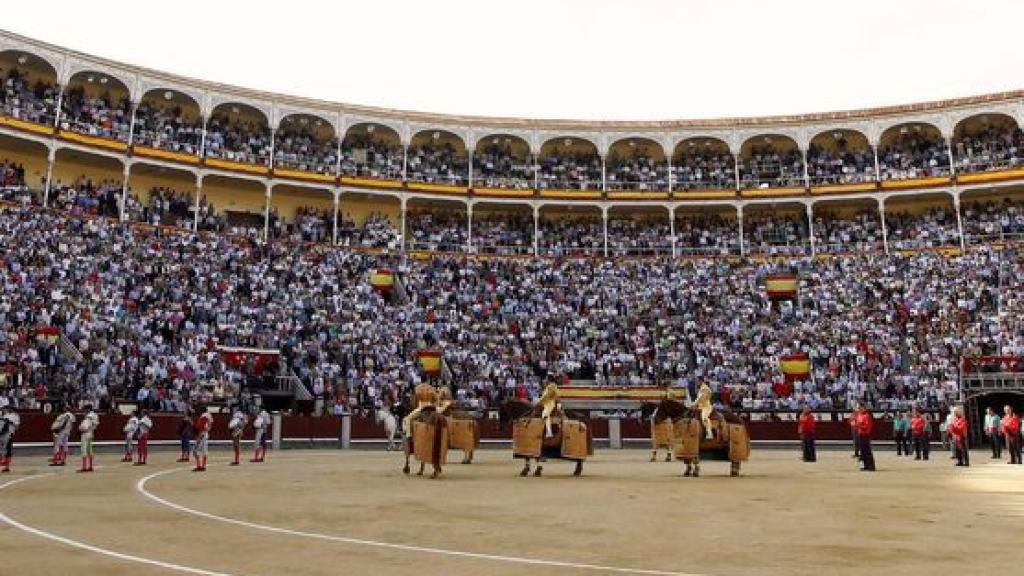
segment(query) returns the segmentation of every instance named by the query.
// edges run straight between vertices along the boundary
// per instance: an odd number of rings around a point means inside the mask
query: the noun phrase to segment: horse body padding
[[[729,431],[729,457],[730,461],[735,462],[748,461],[750,454],[750,440],[748,432],[745,426],[741,424],[730,423],[726,425]]]
[[[432,422],[417,420],[412,423],[413,456],[421,462],[442,465],[446,463],[446,456],[448,449],[449,438],[442,423],[444,419],[438,419]]]
[[[448,417],[449,443],[449,448],[457,450],[472,451],[476,449],[479,438],[478,425],[476,421],[472,419],[454,418]]]
[[[526,418],[514,420],[513,425],[512,442],[513,456],[520,457],[538,458],[541,456],[544,430],[544,421],[540,418]]]
[[[694,458],[699,456],[701,441],[701,424],[699,420],[695,418],[684,418],[675,422],[673,426],[673,430],[675,442],[675,456],[678,458]]]
[[[673,427],[673,422],[667,419],[660,422],[656,422],[652,421],[651,426],[652,449],[656,450],[663,447],[671,449],[674,443],[673,436],[674,436]]]
[[[564,419],[562,423],[562,435],[561,454],[563,458],[577,460],[584,460],[591,452],[590,441],[589,443],[587,424],[577,420]]]

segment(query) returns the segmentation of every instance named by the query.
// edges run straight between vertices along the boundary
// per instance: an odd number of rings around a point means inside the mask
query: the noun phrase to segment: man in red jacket
[[[1022,464],[1022,449],[1021,420],[1019,416],[1015,414],[1013,408],[1008,405],[1004,407],[1004,416],[1001,420],[1001,432],[1006,440],[1008,452],[1010,453],[1010,464]]]
[[[808,406],[804,408],[798,420],[798,434],[802,442],[803,452],[802,460],[805,462],[816,462],[816,448],[815,444],[816,436],[816,419]]]
[[[874,422],[870,412],[866,410],[862,403],[858,403],[856,407],[856,411],[853,419],[862,466],[861,471],[875,471],[875,464],[872,451],[871,440],[874,427]]]
[[[969,450],[967,444],[968,425],[960,407],[953,408],[953,419],[949,426],[949,433],[953,441],[956,459],[956,466],[969,466]]]
[[[915,460],[921,460],[923,454],[923,459],[928,461],[930,452],[930,445],[931,427],[926,415],[920,412],[915,409],[911,421],[911,433],[915,455]]]

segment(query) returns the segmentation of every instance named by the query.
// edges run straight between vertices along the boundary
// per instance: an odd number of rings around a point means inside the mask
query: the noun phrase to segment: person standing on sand
[[[798,434],[801,440],[803,452],[802,457],[802,461],[807,462],[816,462],[816,419],[810,408],[805,406],[798,420]]]
[[[856,409],[854,420],[854,424],[856,428],[856,434],[862,466],[861,471],[876,471],[871,443],[871,439],[874,428],[874,421],[869,411],[866,410],[862,403],[858,403]]]
[[[921,413],[915,409],[910,422],[911,432],[914,448],[915,460],[921,460],[923,455],[923,460],[927,461],[929,459],[930,449],[931,424],[926,414]]]
[[[967,443],[968,425],[960,407],[955,407],[951,413],[954,416],[948,428],[954,447],[956,461],[956,466],[962,466],[967,467],[970,465],[969,458],[969,449]]]

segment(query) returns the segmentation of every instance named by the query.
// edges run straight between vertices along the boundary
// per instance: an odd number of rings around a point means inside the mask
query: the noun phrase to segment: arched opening
[[[803,156],[796,142],[791,137],[775,134],[766,134],[751,138],[744,142],[740,152],[740,168],[741,188],[746,189],[798,187],[804,184]]]
[[[528,143],[520,137],[504,134],[493,134],[482,139],[477,143],[473,156],[473,187],[525,190],[534,187],[535,166]]]
[[[409,200],[407,207],[405,236],[407,250],[437,252],[465,252],[467,248],[468,218],[466,206],[463,202],[415,198]]]
[[[46,178],[48,149],[40,142],[0,134],[0,200],[38,205],[42,204]]]
[[[249,179],[235,178],[218,175],[208,175],[203,180],[202,190],[203,196],[200,207],[200,230],[210,230],[247,238],[256,241],[262,240],[264,228],[264,216],[266,209],[266,187],[260,183]]]
[[[604,254],[604,229],[602,215],[598,208],[591,206],[556,206],[546,205],[541,208],[539,214],[538,251],[540,255],[552,257],[575,256],[598,256]]]
[[[963,192],[961,196],[961,212],[965,243],[972,245],[979,245],[997,242],[1016,241],[1024,241],[1024,186],[993,190],[973,190]]]
[[[382,249],[397,250],[400,246],[400,203],[397,198],[373,194],[353,193],[342,194],[339,207],[337,245],[358,249]]]
[[[75,149],[66,148],[57,150],[55,156],[49,200],[49,206],[72,213],[117,218],[120,214],[121,199],[123,192],[123,165],[120,161],[110,157],[81,151]]]
[[[938,128],[933,125],[925,123],[905,123],[888,128],[882,135],[878,149],[881,180],[897,180],[948,176],[950,172],[948,150],[946,142]]]
[[[836,129],[818,134],[811,140],[807,154],[808,173],[811,186],[850,184],[870,182],[876,180],[874,153],[870,143],[863,133],[851,130]]]
[[[137,162],[130,167],[129,184],[126,208],[126,215],[129,221],[145,223],[156,226],[169,226],[187,229],[193,229],[195,206],[196,176],[191,172]]]
[[[311,243],[330,242],[332,237],[334,213],[333,197],[328,189],[320,189],[289,185],[276,185],[272,190],[269,220],[269,232],[271,238],[293,242],[304,242]]]
[[[205,143],[205,153],[207,157],[241,163],[269,166],[271,154],[271,133],[267,117],[263,112],[249,105],[238,103],[223,103],[214,109],[207,124],[207,133]]]
[[[401,139],[395,130],[385,125],[370,123],[355,124],[348,129],[342,144],[342,156],[341,171],[344,176],[393,180],[402,180],[403,156]]]
[[[758,204],[745,205],[743,214],[745,250],[748,254],[769,255],[783,255],[802,256],[810,254],[809,232],[805,205],[798,203]]]
[[[133,145],[147,147],[190,155],[198,155],[202,140],[203,121],[199,105],[192,97],[184,93],[169,89],[154,89],[146,93],[141,99],[137,108],[133,140]]]
[[[608,210],[608,256],[658,256],[671,255],[671,233],[668,208],[660,207],[613,207]]]
[[[1015,119],[1006,114],[978,114],[965,119],[958,123],[954,131],[954,155],[957,173],[961,174],[1005,170],[1018,167],[1024,155],[1024,136]]]
[[[937,193],[889,198],[885,203],[887,233],[890,246],[901,250],[958,246],[959,242],[956,214],[951,195],[944,193]]]
[[[549,139],[542,145],[538,158],[539,169],[538,180],[540,189],[567,190],[602,190],[602,162],[596,146],[588,140],[572,137]]]
[[[282,119],[275,136],[274,167],[283,169],[327,175],[334,175],[337,169],[338,153],[338,143],[333,125],[328,121],[315,116],[304,114],[293,114]]]
[[[676,209],[675,218],[676,253],[682,256],[727,256],[740,254],[739,231],[736,208],[731,206],[703,207],[692,207],[682,206]]]
[[[428,130],[420,132],[413,136],[408,151],[406,177],[407,181],[453,185],[468,185],[468,155],[464,141],[453,133],[442,130]]]
[[[104,73],[89,71],[81,71],[72,76],[65,91],[61,108],[60,129],[67,131],[85,135],[111,139],[128,143],[131,125],[131,111],[130,92],[122,81]]]
[[[48,61],[26,52],[10,50],[0,53],[0,77],[2,84],[0,91],[3,114],[16,119],[51,126],[55,124],[57,102],[59,94],[59,81],[56,71]]]
[[[813,228],[816,252],[837,254],[885,250],[878,203],[873,199],[855,200],[820,201],[813,204],[814,216]]]
[[[716,138],[697,137],[682,141],[675,147],[672,164],[673,178],[673,189],[677,191],[706,190],[735,190],[736,184],[735,159],[726,142]]]
[[[474,252],[478,254],[503,255],[527,255],[533,253],[533,241],[534,227],[533,210],[529,205],[521,204],[491,203],[478,203],[473,206],[472,227],[472,243]]]
[[[606,163],[607,187],[608,191],[668,191],[668,163],[662,146],[655,141],[645,138],[630,138],[617,141],[611,146]]]

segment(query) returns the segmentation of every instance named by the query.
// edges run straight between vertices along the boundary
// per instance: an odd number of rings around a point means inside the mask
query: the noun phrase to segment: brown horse
[[[676,458],[683,461],[686,467],[683,475],[696,477],[700,475],[701,458],[730,461],[730,476],[739,476],[741,463],[749,458],[750,445],[748,432],[742,419],[733,412],[714,410],[709,418],[712,424],[712,434],[709,439],[698,409],[685,407],[681,402],[669,399],[665,399],[657,403],[646,403],[641,408],[641,416],[652,421],[652,434],[656,424],[666,422],[672,423],[672,441]]]
[[[468,412],[449,406],[442,412],[447,420],[447,425],[449,433],[449,449],[463,450],[463,457],[461,464],[471,464],[476,450],[479,445],[480,437],[480,424],[477,418]]]
[[[417,475],[423,475],[426,463],[430,462],[433,468],[431,478],[437,478],[442,472],[442,466],[445,462],[448,443],[448,434],[447,419],[430,406],[423,409],[419,414],[415,416],[411,424],[411,430],[404,431],[405,464],[402,471],[406,474],[410,474],[409,460],[411,455],[421,462]]]
[[[583,463],[586,456],[593,453],[593,441],[591,427],[586,425],[585,415],[557,408],[552,415],[552,437],[544,437],[544,425],[541,416],[543,408],[517,399],[507,399],[499,408],[500,421],[503,428],[510,423],[513,425],[513,457],[524,459],[524,466],[519,476],[528,476],[531,471],[531,460],[538,460],[533,476],[542,476],[543,464],[548,457],[575,461],[574,476],[581,476]]]
[[[670,399],[664,399],[658,402],[645,402],[641,405],[640,414],[641,420],[650,422],[650,428],[652,447],[651,463],[656,461],[659,448],[666,448],[665,462],[670,462],[673,456],[674,446],[673,423],[686,414],[686,406],[681,402]]]

